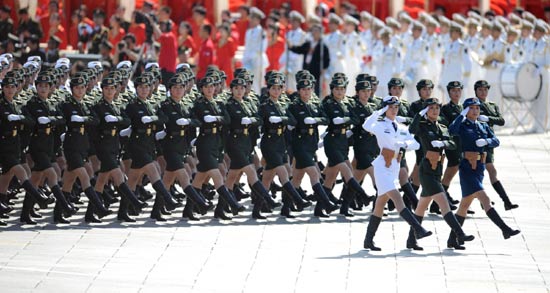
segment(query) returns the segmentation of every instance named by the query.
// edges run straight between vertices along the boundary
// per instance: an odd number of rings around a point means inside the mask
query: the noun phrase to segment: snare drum
[[[503,67],[500,76],[501,83],[500,84],[503,97],[507,99],[511,99],[521,101],[533,101],[537,98],[542,88],[542,76],[536,64],[528,62],[530,63],[507,64]]]

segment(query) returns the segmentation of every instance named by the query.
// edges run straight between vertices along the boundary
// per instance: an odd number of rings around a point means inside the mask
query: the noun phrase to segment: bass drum
[[[500,84],[503,97],[507,99],[511,99],[521,101],[533,101],[537,98],[542,88],[542,76],[537,65],[533,63],[520,63],[516,64],[506,64],[502,69],[500,77],[501,82]]]

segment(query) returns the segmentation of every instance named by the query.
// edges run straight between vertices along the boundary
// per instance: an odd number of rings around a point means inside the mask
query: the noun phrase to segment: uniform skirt
[[[377,193],[379,196],[384,194],[392,190],[398,190],[400,186],[399,185],[399,176],[400,164],[397,159],[393,159],[391,164],[389,168],[386,167],[384,158],[380,154],[372,163],[374,169],[375,181],[377,189]]]
[[[460,163],[459,168],[459,173],[460,181],[462,192],[462,198],[484,189],[483,186],[484,173],[485,169],[485,164],[480,161],[477,162],[477,166],[475,170],[473,170],[470,164],[467,160],[463,159]]]
[[[284,137],[281,134],[281,136],[273,134],[264,134],[261,141],[260,146],[262,153],[263,157],[266,161],[266,165],[265,170],[270,170],[285,164],[288,162]]]
[[[101,173],[108,172],[119,167],[119,155],[120,145],[118,140],[110,138],[111,139],[104,139],[96,142],[96,153],[97,157],[100,162],[100,168],[99,172]]]
[[[332,167],[337,165],[348,160],[348,155],[349,149],[348,140],[345,134],[327,134],[324,138],[324,143],[323,141],[325,153],[328,159],[328,166]]]
[[[141,136],[139,137],[131,138],[128,143],[127,148],[129,155],[130,159],[132,160],[131,165],[131,169],[139,169],[153,162],[155,157],[155,148],[154,139],[150,136]]]
[[[241,169],[253,163],[252,146],[249,136],[240,134],[229,134],[225,139],[225,149],[230,159],[230,169],[235,170]]]
[[[200,134],[197,138],[195,143],[196,149],[196,153],[198,160],[197,170],[200,172],[206,172],[210,170],[218,168],[220,153],[221,136],[218,134]]]
[[[291,148],[294,156],[296,169],[302,169],[307,168],[313,166],[317,163],[316,160],[315,153],[317,149],[318,139],[313,135],[294,135],[292,138]]]
[[[20,144],[19,139],[15,138],[8,138],[3,141],[0,145],[0,167],[2,167],[2,174],[6,173],[13,167],[20,164],[21,159]]]
[[[441,182],[442,170],[442,165],[443,164],[439,163],[435,170],[433,170],[429,161],[425,158],[420,162],[419,169],[419,177],[422,188],[421,197],[429,197],[434,195],[445,191],[443,187]]]

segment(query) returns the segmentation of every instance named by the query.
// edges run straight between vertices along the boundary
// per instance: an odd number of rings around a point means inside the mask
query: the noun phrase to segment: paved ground
[[[380,252],[367,252],[361,248],[369,213],[363,212],[351,220],[336,216],[321,221],[310,217],[312,211],[306,211],[296,219],[286,220],[274,214],[265,221],[250,220],[248,211],[231,222],[219,222],[208,215],[199,223],[179,222],[177,214],[166,224],[156,224],[143,215],[136,224],[119,224],[110,217],[102,224],[91,226],[82,223],[82,212],[68,225],[53,225],[48,217],[35,227],[19,225],[17,216],[11,216],[9,227],[0,229],[0,282],[1,292],[189,292],[368,292],[375,288],[380,292],[413,292],[424,290],[431,292],[550,292],[550,197],[550,135],[501,136],[502,146],[497,151],[499,176],[514,202],[521,204],[519,209],[505,212],[502,203],[492,188],[487,189],[503,219],[511,226],[520,228],[523,233],[506,241],[475,203],[476,214],[466,220],[465,230],[476,236],[476,240],[468,244],[467,250],[456,252],[445,248],[449,229],[439,216],[430,216],[425,219],[425,227],[434,232],[433,236],[419,241],[425,249],[422,253],[405,250],[408,226],[393,213],[383,220],[375,240],[384,249]],[[457,179],[451,187],[451,194],[457,196],[460,190]],[[45,216],[51,217],[51,211],[44,211]]]

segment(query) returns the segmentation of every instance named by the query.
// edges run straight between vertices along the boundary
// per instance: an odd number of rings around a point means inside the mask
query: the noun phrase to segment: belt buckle
[[[18,131],[16,130],[18,129],[13,129],[12,132],[12,137],[15,137],[16,136]]]
[[[180,131],[180,136],[184,136],[185,131],[182,129]]]
[[[346,134],[346,130],[347,129],[343,128],[342,127],[341,132],[342,135]]]
[[[248,135],[249,134],[248,129],[249,128],[244,128],[243,130],[243,134],[246,135]]]
[[[277,135],[280,136],[282,135],[282,130],[283,129],[279,128],[277,130]]]
[[[82,136],[84,133],[84,126],[82,126],[84,125],[80,126],[79,132]]]
[[[116,129],[112,129],[111,132],[111,136],[113,136],[113,138],[116,134]]]
[[[52,128],[49,127],[45,128],[45,134],[48,135],[50,134],[51,130],[51,129]]]
[[[218,128],[214,127],[212,129],[212,134],[216,134],[217,133],[217,129]]]
[[[314,131],[314,129],[313,128],[309,128],[308,131],[308,133],[311,137],[313,135]]]
[[[147,136],[150,136],[151,134],[151,128],[147,128],[146,133]]]

